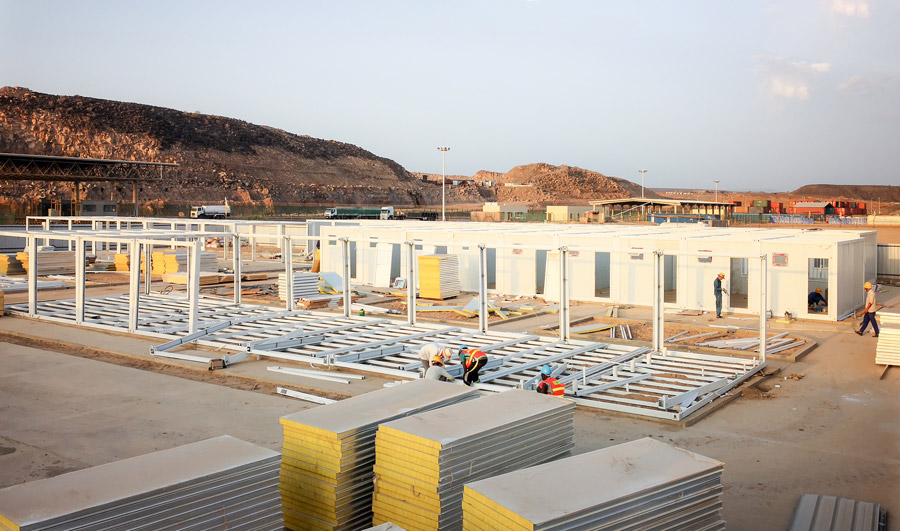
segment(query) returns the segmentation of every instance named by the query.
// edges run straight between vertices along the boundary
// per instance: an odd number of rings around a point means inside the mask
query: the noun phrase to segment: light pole
[[[715,186],[715,202],[718,202],[718,185],[720,181],[721,180],[714,180]]]
[[[641,172],[641,180],[642,178],[641,185],[641,198],[644,198],[644,174],[649,170],[644,169],[638,170],[640,174]]]
[[[447,147],[438,147],[437,149],[442,152],[442,221],[446,221],[445,210],[445,153],[451,148]]]

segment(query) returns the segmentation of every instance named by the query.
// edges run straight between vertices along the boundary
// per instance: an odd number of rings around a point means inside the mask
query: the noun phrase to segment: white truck
[[[229,216],[230,212],[230,207],[226,204],[224,205],[212,205],[194,206],[191,208],[190,217],[194,218],[219,219],[223,219]]]

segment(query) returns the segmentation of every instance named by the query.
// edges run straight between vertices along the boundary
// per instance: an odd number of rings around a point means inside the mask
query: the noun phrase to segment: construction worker
[[[433,343],[429,343],[422,346],[419,350],[418,357],[425,371],[427,372],[431,365],[431,361],[436,355],[442,357],[444,364],[452,358],[452,349],[444,345]]]
[[[879,337],[879,327],[875,317],[876,295],[873,286],[870,282],[865,282],[864,288],[867,293],[866,298],[865,307],[863,311],[864,315],[863,321],[860,329],[855,331],[858,335],[862,336],[869,323],[873,325],[874,337]]]
[[[454,382],[454,377],[447,372],[444,367],[444,358],[440,355],[435,355],[431,361],[431,365],[425,374],[425,379]]]
[[[728,293],[722,286],[722,281],[725,277],[725,273],[719,272],[714,282],[714,290],[716,305],[716,318],[722,318],[721,314],[722,308],[722,293]]]
[[[538,393],[556,396],[564,396],[565,392],[566,386],[552,376],[552,371],[550,365],[544,365],[541,370],[542,381],[538,384],[537,389]]]
[[[464,370],[463,382],[470,387],[474,383],[479,383],[479,370],[487,363],[488,359],[487,355],[483,351],[474,348],[470,349],[464,345],[459,347],[458,353]]]
[[[817,307],[821,303],[827,307],[827,302],[822,294],[822,290],[820,288],[816,288],[814,291],[809,293],[808,298],[808,304],[809,310],[817,312],[822,311]]]

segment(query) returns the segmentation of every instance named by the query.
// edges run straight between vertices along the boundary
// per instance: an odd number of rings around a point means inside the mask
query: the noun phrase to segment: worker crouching
[[[441,355],[435,355],[432,359],[429,367],[425,374],[425,379],[453,382],[455,380],[453,376],[448,373],[444,367],[444,360]]]
[[[559,380],[552,376],[552,371],[549,365],[544,365],[541,370],[542,381],[538,385],[536,389],[538,393],[556,396],[564,396],[566,387]]]
[[[479,370],[487,364],[488,359],[487,355],[482,351],[474,348],[470,349],[464,345],[459,347],[458,353],[464,369],[463,381],[465,385],[470,386],[475,383],[479,383]]]

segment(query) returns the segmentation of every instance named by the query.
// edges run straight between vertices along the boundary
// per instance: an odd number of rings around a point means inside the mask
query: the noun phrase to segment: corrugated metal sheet
[[[880,278],[900,278],[900,244],[878,244],[877,249],[877,276]]]
[[[798,202],[793,205],[796,208],[824,208],[831,205],[830,203],[824,202]]]
[[[886,311],[884,310],[877,313],[878,319],[881,327],[878,341],[876,349],[876,356],[875,363],[878,365],[889,365],[900,366],[900,313],[893,311]]]
[[[809,494],[804,494],[797,503],[789,531],[880,531],[885,529],[885,523],[886,514],[879,504],[858,501],[842,498]]]

